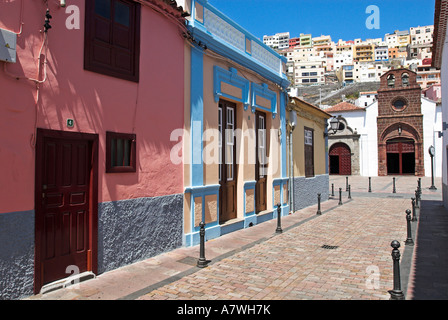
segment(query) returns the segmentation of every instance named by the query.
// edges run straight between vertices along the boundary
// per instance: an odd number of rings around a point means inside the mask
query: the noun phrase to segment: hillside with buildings
[[[353,100],[359,92],[367,91],[375,91],[379,85],[380,77],[391,69],[407,68],[417,73],[417,82],[421,87],[424,94],[428,93],[435,101],[439,99],[436,88],[440,85],[440,70],[431,67],[434,26],[424,26],[412,27],[407,30],[384,34],[384,38],[344,40],[333,41],[330,35],[323,35],[314,37],[310,34],[302,34],[298,37],[291,37],[289,32],[280,33],[263,37],[263,42],[287,58],[286,73],[291,83],[290,94],[298,96],[311,103],[318,105],[332,105],[345,99]]]

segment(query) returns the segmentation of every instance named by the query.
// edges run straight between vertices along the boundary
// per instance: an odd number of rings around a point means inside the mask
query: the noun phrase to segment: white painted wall
[[[365,111],[338,112],[335,116],[340,115],[346,119],[348,126],[361,135],[359,143],[360,149],[360,175],[373,177],[378,175],[378,149],[377,130],[378,100],[365,107]],[[434,173],[435,177],[442,177],[442,168],[447,166],[442,166],[442,159],[445,155],[443,151],[444,149],[442,141],[444,139],[438,137],[438,131],[442,131],[442,109],[440,105],[437,106],[435,102],[426,98],[422,97],[422,104],[424,144],[424,157],[425,175],[431,177],[431,159],[428,150],[431,145],[435,146],[436,153],[434,160]],[[445,134],[448,135],[448,130]]]
[[[431,175],[431,158],[428,151],[430,146],[432,145],[435,147],[434,168],[434,177],[442,177],[442,149],[443,139],[439,137],[438,132],[442,130],[442,121],[441,106],[436,106],[435,102],[426,98],[422,97],[422,105],[423,123],[424,145],[424,156],[425,176],[430,177]]]
[[[442,101],[442,126],[444,122],[448,124],[448,72],[446,72],[448,69],[448,33],[447,31],[443,49],[441,71],[441,79]],[[443,174],[442,179],[442,183],[446,185],[448,184],[447,171],[447,161],[448,163],[447,155],[448,151],[446,151],[448,147],[448,130],[445,130],[443,135],[442,152],[442,170]],[[447,203],[448,199],[444,199],[444,202]]]
[[[378,176],[378,151],[377,128],[378,104],[377,100],[365,108],[366,109],[365,118],[365,125],[363,131],[361,147],[361,160],[363,164],[361,166],[361,175],[364,176],[372,176],[370,177]]]

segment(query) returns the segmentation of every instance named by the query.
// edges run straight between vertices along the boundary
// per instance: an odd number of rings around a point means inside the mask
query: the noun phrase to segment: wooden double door
[[[330,148],[329,157],[330,174],[343,175],[351,175],[351,153],[350,149],[346,144],[342,143],[336,143]]]
[[[97,212],[98,208],[97,191],[97,159],[98,139],[97,135],[38,129],[36,149],[35,220],[35,281],[34,290],[37,294],[43,285],[68,277],[74,272],[97,271]]]
[[[415,174],[416,163],[415,152],[415,145],[414,140],[410,139],[402,138],[398,138],[396,139],[392,139],[387,141],[386,145],[387,155],[387,171],[388,175],[397,175]]]
[[[234,132],[236,125],[236,104],[220,99],[218,113],[218,126],[220,134],[220,139],[219,150],[220,154],[219,175],[220,190],[219,197],[219,208],[220,212],[219,219],[221,223],[228,221],[237,217],[237,173],[238,167],[236,161],[236,138]],[[255,114],[255,135],[256,142],[255,157],[256,161],[255,166],[255,178],[256,182],[255,187],[255,209],[257,213],[267,209],[266,201],[267,197],[267,157],[266,114],[258,111]]]

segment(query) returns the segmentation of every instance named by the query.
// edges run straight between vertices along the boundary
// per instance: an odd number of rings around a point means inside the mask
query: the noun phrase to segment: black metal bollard
[[[342,205],[343,204],[342,201],[342,188],[339,188],[339,201],[338,205]]]
[[[351,185],[349,185],[348,192],[348,199],[352,199],[351,196]]]
[[[321,215],[321,195],[322,194],[318,193],[318,209],[316,214],[319,215]]]
[[[415,198],[411,198],[412,202],[412,217],[411,221],[416,221],[415,211],[415,207],[416,203],[415,202]]]
[[[407,209],[406,211],[407,229],[407,238],[405,241],[405,245],[414,245],[413,238],[412,240],[411,222],[411,210]]]
[[[335,196],[334,193],[334,185],[332,182],[332,191],[331,196]]]
[[[200,233],[199,231],[200,237],[200,256],[197,263],[197,267],[202,268],[207,267],[209,260],[208,262],[205,258],[205,224],[202,220],[199,225],[200,227]]]
[[[369,177],[369,187],[368,192],[372,192],[371,189],[371,177]]]
[[[279,202],[277,205],[277,224],[276,233],[282,233],[281,222],[281,205]]]
[[[395,176],[393,179],[393,193],[396,193],[395,179]]]
[[[349,186],[348,181],[348,177],[346,177],[346,191],[348,191]]]
[[[420,214],[420,206],[419,195],[418,190],[416,190],[415,195],[416,196],[415,199],[415,220],[413,221],[417,221],[418,217]]]
[[[400,258],[400,251],[397,249],[400,247],[400,243],[396,240],[392,241],[391,246],[393,248],[392,252],[393,266],[393,281],[394,285],[393,286],[393,290],[388,291],[390,295],[390,300],[405,300],[405,297],[402,290],[401,289],[400,266],[399,262]]]
[[[417,204],[419,208],[420,207],[421,199],[421,191],[417,188],[415,192],[416,202],[416,206]]]

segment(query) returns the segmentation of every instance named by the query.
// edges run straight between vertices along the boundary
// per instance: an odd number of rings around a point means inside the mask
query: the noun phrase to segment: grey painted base
[[[183,193],[175,195],[108,202],[99,204],[98,257],[98,272],[103,273],[174,249],[182,246],[183,224]]]
[[[174,195],[151,198],[146,198],[100,203],[98,207],[98,273],[109,271],[177,248],[182,246],[183,224],[183,194]],[[34,210],[22,212],[0,213],[0,300],[22,299],[33,294],[34,283],[35,215]]]
[[[295,177],[293,181],[294,207],[294,211],[300,210],[307,207],[317,204],[318,198],[317,194],[321,192],[321,202],[327,201],[329,198],[329,175],[327,174],[307,178],[303,177]]]
[[[33,294],[34,276],[34,243],[35,217],[34,210],[20,212],[4,213],[0,213],[0,300],[6,300],[19,299]]]
[[[448,209],[448,186],[446,184],[442,183],[442,191],[443,203],[444,207]]]

